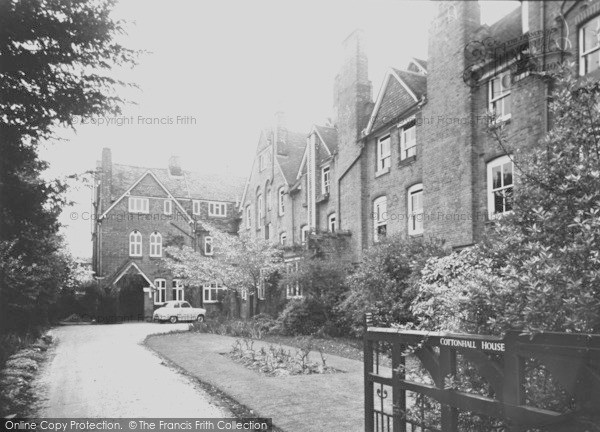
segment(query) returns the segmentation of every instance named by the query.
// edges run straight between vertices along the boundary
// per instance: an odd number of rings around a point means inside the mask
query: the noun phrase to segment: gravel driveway
[[[234,417],[229,411],[212,403],[209,395],[194,385],[190,379],[165,366],[157,356],[140,344],[148,334],[187,329],[187,324],[128,323],[111,325],[83,325],[59,327],[52,331],[55,341],[49,360],[41,369],[33,387],[42,399],[37,411],[38,417]]]

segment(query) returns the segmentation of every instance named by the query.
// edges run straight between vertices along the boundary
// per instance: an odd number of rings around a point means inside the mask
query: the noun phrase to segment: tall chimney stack
[[[101,169],[102,171],[100,176],[101,180],[100,191],[100,209],[102,213],[111,206],[112,200],[112,153],[110,148],[106,147],[102,149],[102,156]]]
[[[180,157],[174,155],[169,158],[168,164],[169,174],[169,175],[175,177],[179,177],[183,175],[183,171],[181,167],[180,161]]]

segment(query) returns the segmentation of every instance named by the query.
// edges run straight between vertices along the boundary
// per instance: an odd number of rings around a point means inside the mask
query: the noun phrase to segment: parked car
[[[194,308],[186,301],[167,301],[163,306],[155,310],[153,316],[153,320],[161,322],[168,321],[175,323],[179,321],[194,321],[203,322],[206,314],[206,310],[202,308]]]

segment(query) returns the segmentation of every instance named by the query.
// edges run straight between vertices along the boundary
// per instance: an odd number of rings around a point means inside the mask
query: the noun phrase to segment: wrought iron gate
[[[503,338],[468,334],[452,334],[415,331],[402,331],[392,328],[368,327],[369,316],[364,339],[365,432],[422,432],[549,431],[555,432],[600,431],[600,335],[551,333],[525,334],[510,331]],[[464,382],[478,382],[480,387],[465,392]],[[413,374],[410,369],[411,365],[420,367],[423,374]],[[466,371],[470,373],[468,378],[460,375]],[[545,400],[535,392],[545,394]],[[559,410],[553,405],[559,405],[564,408]],[[417,376],[428,378],[421,381]]]

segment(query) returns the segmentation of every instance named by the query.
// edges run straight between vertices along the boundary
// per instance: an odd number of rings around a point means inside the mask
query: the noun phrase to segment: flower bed
[[[262,347],[259,349],[254,349],[254,341],[251,339],[237,339],[234,344],[231,351],[224,355],[229,358],[251,369],[269,376],[283,376],[296,375],[337,373],[341,371],[327,365],[325,353],[319,351],[320,357],[320,361],[311,361],[310,356],[310,350],[306,348],[298,348],[294,354],[289,350],[271,345],[267,348]]]

